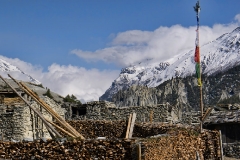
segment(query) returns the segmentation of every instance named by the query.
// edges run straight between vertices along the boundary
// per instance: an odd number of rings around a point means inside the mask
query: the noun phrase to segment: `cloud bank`
[[[195,45],[196,30],[196,26],[184,27],[180,25],[176,25],[169,27],[160,27],[153,31],[132,30],[120,33],[117,34],[112,40],[109,47],[97,50],[93,52],[76,49],[70,52],[87,61],[102,61],[106,63],[113,63],[113,65],[117,65],[123,67],[149,59],[153,59],[155,61],[164,61],[180,53],[194,49]],[[78,99],[86,101],[98,100],[98,99],[110,86],[114,79],[116,79],[120,71],[108,69],[110,70],[87,69],[83,67],[79,67],[70,65],[65,66],[57,64],[53,64],[48,67],[48,71],[44,72],[40,66],[36,66],[18,59],[13,59],[1,56],[0,57],[4,60],[18,67],[23,71],[40,81],[44,86],[49,88],[53,91],[63,96],[70,94],[74,94]],[[206,26],[200,26],[200,39],[201,45],[213,40],[225,33],[230,32],[237,27],[240,21],[240,14],[235,16],[236,23],[226,24],[228,25],[216,24],[212,27]],[[14,77],[18,79],[23,79],[22,75],[14,72]]]
[[[103,61],[107,63],[112,63],[122,67],[125,67],[136,63],[141,62],[147,59],[152,59],[155,61],[164,61],[180,53],[194,49],[195,45],[196,31],[196,26],[186,27],[179,25],[175,25],[170,27],[160,27],[153,31],[132,30],[120,33],[118,33],[112,41],[110,46],[102,49],[97,50],[93,52],[87,51],[83,51],[79,49],[76,49],[70,52],[88,61]],[[230,24],[225,25],[219,24],[215,24],[213,27],[203,26],[200,27],[200,45],[207,43],[215,39],[221,35],[225,33],[230,32],[238,26],[237,22]],[[236,15],[235,20],[240,21],[240,15]]]
[[[97,69],[86,69],[82,67],[73,66],[71,65],[65,66],[57,64],[53,64],[48,67],[48,72],[43,72],[42,68],[20,60],[16,58],[14,59],[8,58],[0,55],[0,58],[20,68],[21,70],[30,75],[34,78],[38,80],[42,83],[44,87],[50,88],[50,90],[55,92],[65,97],[68,94],[74,94],[77,98],[83,102],[91,101],[95,100],[99,100],[99,98],[110,86],[112,82],[118,75],[120,71],[116,70],[103,70],[101,71]],[[9,72],[15,79],[30,81],[27,77],[22,74],[18,72]],[[1,76],[8,78],[7,73]]]

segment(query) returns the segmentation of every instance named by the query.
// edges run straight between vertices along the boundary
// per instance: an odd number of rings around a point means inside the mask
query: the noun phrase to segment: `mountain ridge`
[[[151,63],[149,61],[146,63],[139,63],[122,69],[122,70],[118,78],[114,80],[110,88],[98,99],[111,101],[112,96],[120,90],[124,90],[128,88],[133,85],[138,85],[151,87],[155,87],[172,78],[179,77],[183,77],[190,76],[195,74],[194,49],[184,53],[181,53],[163,62],[159,62]],[[201,59],[202,73],[208,76],[216,74],[219,72],[225,71],[235,66],[240,65],[240,27],[238,27],[229,33],[225,33],[213,41],[209,42],[205,44],[200,47]]]
[[[12,72],[18,72],[25,76],[26,76],[26,77],[29,81],[30,82],[34,84],[38,84],[37,85],[41,84],[41,82],[34,78],[28,74],[27,74],[20,69],[20,68],[9,63],[2,59],[0,59],[0,71],[11,73]]]

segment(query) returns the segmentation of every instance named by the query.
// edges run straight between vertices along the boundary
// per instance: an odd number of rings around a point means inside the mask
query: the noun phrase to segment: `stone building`
[[[42,121],[20,98],[17,94],[11,91],[4,91],[4,90],[0,92],[0,134],[1,140],[5,140],[7,141],[12,140],[16,140],[18,141],[26,139],[29,140],[41,138],[41,137],[50,138],[49,132],[48,131]],[[53,110],[61,116],[64,117],[66,111],[61,106],[51,99],[45,96],[41,96],[40,98],[44,100],[47,104],[51,106]],[[26,98],[28,100],[32,107],[36,109],[41,112],[44,117],[52,121],[52,119],[51,115],[24,93],[20,94]]]
[[[135,112],[137,116],[135,121],[142,122],[149,122],[151,117],[152,121],[155,122],[167,122],[176,123],[179,121],[179,117],[181,117],[181,112],[177,109],[169,104],[161,104],[145,106],[121,107],[117,107],[114,103],[106,101],[92,101],[94,102],[89,102],[85,104],[83,104],[79,110],[79,112],[82,111],[77,117],[76,115],[76,119],[80,119],[82,120],[86,119],[99,120],[126,120],[129,116],[131,113]],[[82,113],[86,113],[85,115]]]

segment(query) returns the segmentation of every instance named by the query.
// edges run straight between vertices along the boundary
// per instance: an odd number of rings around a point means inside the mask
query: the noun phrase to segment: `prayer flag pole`
[[[196,63],[196,68],[197,82],[199,87],[200,95],[200,109],[201,113],[200,122],[200,130],[202,133],[203,127],[202,129],[203,123],[203,99],[202,90],[201,73],[201,67],[200,54],[199,37],[199,19],[200,7],[199,0],[198,0],[195,6],[194,5],[194,10],[196,13],[197,22],[196,39],[196,46],[194,59]]]

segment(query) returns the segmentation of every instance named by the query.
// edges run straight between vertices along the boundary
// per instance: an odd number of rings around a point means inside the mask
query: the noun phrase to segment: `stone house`
[[[5,141],[16,140],[18,141],[26,139],[29,140],[37,139],[42,137],[49,138],[51,137],[48,131],[40,118],[19,98],[17,94],[12,91],[1,90],[0,95],[0,139]],[[61,106],[51,99],[45,96],[41,96],[40,98],[44,100],[47,104],[51,106],[53,110],[61,116],[64,117],[66,110],[63,108]],[[29,97],[25,94],[20,91],[19,91],[23,97],[28,100],[32,107],[33,107],[42,113],[44,117],[52,121],[52,118],[50,114]]]

